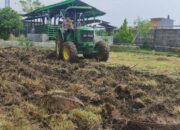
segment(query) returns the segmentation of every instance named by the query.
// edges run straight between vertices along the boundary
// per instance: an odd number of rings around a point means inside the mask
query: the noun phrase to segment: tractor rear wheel
[[[58,59],[62,58],[62,41],[61,34],[59,32],[56,37],[56,48],[55,46],[56,55]]]
[[[95,48],[97,52],[95,56],[95,57],[98,61],[102,61],[106,62],[108,60],[109,56],[109,49],[110,51],[108,44],[102,41],[98,42],[97,41]]]
[[[74,43],[72,42],[65,42],[63,45],[63,59],[64,61],[75,62],[77,61],[77,56],[78,54],[77,49]]]

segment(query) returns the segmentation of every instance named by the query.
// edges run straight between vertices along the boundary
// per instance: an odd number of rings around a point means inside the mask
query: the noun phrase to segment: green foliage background
[[[133,43],[135,43],[137,37],[140,36],[144,38],[145,40],[147,38],[148,34],[149,33],[151,29],[150,28],[150,21],[145,19],[143,19],[139,17],[134,21],[134,24],[136,28],[135,37],[134,35]],[[149,44],[145,42],[146,43],[142,43],[145,45],[142,45],[146,48],[149,48]]]
[[[23,11],[27,13],[32,12],[32,11],[44,6],[39,0],[19,0],[20,3],[22,7]]]
[[[3,40],[7,40],[9,38],[10,34],[14,32],[17,29],[22,29],[23,26],[20,15],[17,12],[10,8],[2,8],[4,9],[0,9],[0,38],[5,39]]]
[[[117,43],[131,43],[133,39],[133,34],[130,29],[129,29],[127,20],[125,19],[123,24],[117,31],[114,36],[114,42]]]
[[[142,36],[146,36],[150,30],[150,21],[145,19],[140,18],[138,17],[134,22],[134,23],[137,28],[136,30],[138,31],[136,32]]]

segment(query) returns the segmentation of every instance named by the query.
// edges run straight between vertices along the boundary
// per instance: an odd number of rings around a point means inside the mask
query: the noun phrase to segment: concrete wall
[[[165,50],[172,49],[180,48],[180,29],[155,29],[157,30],[152,30],[148,35],[146,38],[139,36],[136,41],[137,45],[138,43],[143,44],[145,42],[154,48],[157,49]]]
[[[46,42],[33,42],[33,46],[36,47],[53,48],[52,49],[56,48],[55,47],[55,41],[50,41]],[[23,45],[19,45],[21,44],[17,41],[0,41],[0,46],[9,47],[21,46]]]
[[[28,39],[34,42],[45,42],[49,40],[49,38],[47,34],[36,34],[30,33],[28,34],[27,35]]]
[[[176,48],[180,48],[180,29],[158,29],[154,31],[154,39],[153,46],[158,47],[158,46],[161,47],[161,46],[163,47]]]
[[[9,47],[13,46],[12,47],[20,45],[19,44],[19,42],[17,41],[12,41],[14,42],[10,41],[0,41],[0,46]]]

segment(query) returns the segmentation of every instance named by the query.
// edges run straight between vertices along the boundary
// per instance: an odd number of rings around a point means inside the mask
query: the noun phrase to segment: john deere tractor
[[[90,13],[93,13],[93,8],[88,6],[70,6],[65,9],[60,11],[60,14],[63,19],[67,18],[65,17],[69,17],[73,20],[74,28],[75,29],[69,29],[65,37],[63,27],[60,27],[57,34],[56,39],[56,53],[58,58],[62,58],[64,61],[75,62],[78,58],[78,54],[83,54],[84,58],[94,58],[98,60],[98,61],[102,61],[106,62],[108,60],[109,56],[109,48],[108,44],[104,41],[95,41],[95,33],[97,29],[96,27],[91,26],[87,26],[87,22],[90,17],[88,16],[91,16]]]

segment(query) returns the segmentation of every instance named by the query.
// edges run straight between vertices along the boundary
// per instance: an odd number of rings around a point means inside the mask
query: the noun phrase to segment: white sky
[[[116,26],[120,26],[125,18],[127,18],[129,22],[130,25],[133,25],[133,21],[138,17],[144,18],[145,19],[149,19],[153,17],[167,17],[168,13],[171,17],[171,18],[175,20],[175,24],[179,25],[180,23],[180,0],[81,0],[91,5],[107,13],[107,14],[100,19],[105,20],[111,22],[111,24]],[[20,6],[18,2],[20,0],[11,0],[11,7],[19,12],[21,12],[21,10]],[[39,0],[44,3],[43,4],[47,5],[57,3],[63,0]],[[4,1],[6,0],[0,0],[0,8],[4,7]]]

